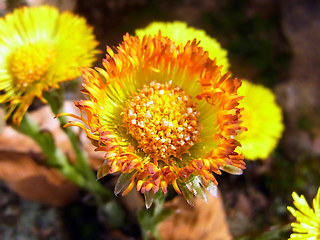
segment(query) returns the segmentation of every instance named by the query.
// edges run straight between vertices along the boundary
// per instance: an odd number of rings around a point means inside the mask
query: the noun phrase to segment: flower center
[[[16,49],[10,57],[10,63],[9,67],[10,71],[14,78],[15,83],[17,87],[23,89],[28,87],[34,83],[43,80],[49,69],[52,63],[55,59],[55,52],[52,45],[46,43],[36,42],[36,43],[24,45]]]
[[[196,109],[196,105],[188,95],[179,87],[172,87],[171,82],[160,84],[155,82],[151,82],[150,86],[144,86],[142,90],[132,98],[124,112],[124,116],[123,121],[128,131],[136,140],[145,153],[151,154],[154,158],[167,158],[171,156],[180,158],[182,153],[187,153],[189,148],[200,140],[200,127],[197,120],[199,113]]]

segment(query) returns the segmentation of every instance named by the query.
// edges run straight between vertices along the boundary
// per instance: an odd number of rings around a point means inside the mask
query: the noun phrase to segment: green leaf
[[[141,226],[142,234],[144,240],[156,239],[160,239],[160,236],[158,228],[159,223],[169,216],[174,212],[172,209],[167,209],[163,208],[163,205],[165,201],[165,195],[160,191],[154,194],[152,193],[154,192],[150,191],[145,193],[146,202],[150,201],[150,200],[154,201],[152,208],[148,209],[149,208],[139,211],[138,216],[139,222]]]
[[[209,182],[209,183],[207,187],[206,188],[206,189],[212,196],[217,197],[218,197],[217,185],[216,185],[210,181]]]
[[[188,189],[185,183],[181,183],[180,185],[179,183],[179,186],[185,198],[190,205],[194,206],[195,204],[195,197],[192,192]]]
[[[105,162],[98,168],[97,174],[97,178],[98,180],[105,176],[110,172],[108,171],[112,168]]]
[[[186,185],[190,192],[197,197],[201,198],[205,200],[206,203],[207,201],[207,197],[205,192],[204,191],[203,187],[201,186],[202,180],[200,176],[194,176],[190,181],[186,182]]]
[[[145,205],[148,210],[151,206],[153,202],[154,198],[154,192],[153,194],[152,190],[148,191],[147,190],[144,194],[145,200]]]
[[[243,172],[243,170],[237,167],[235,167],[231,165],[226,165],[226,166],[219,168],[222,170],[231,174],[237,175],[241,175]]]
[[[135,171],[134,171],[130,173],[122,173],[119,177],[115,186],[114,193],[116,195],[117,195],[121,192],[122,192],[126,189],[127,189],[132,180],[132,178],[135,173]]]
[[[106,215],[107,219],[109,219],[108,224],[109,224],[114,227],[119,227],[124,226],[125,222],[125,213],[123,209],[120,205],[119,203],[114,200],[113,200],[99,206],[102,211],[102,213]]]

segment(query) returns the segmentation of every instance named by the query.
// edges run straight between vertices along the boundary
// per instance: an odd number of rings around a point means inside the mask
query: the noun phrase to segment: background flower
[[[172,185],[178,193],[183,193],[189,202],[193,202],[193,194],[206,199],[203,187],[214,193],[217,182],[212,173],[221,174],[220,169],[238,174],[245,168],[242,155],[235,152],[239,143],[233,138],[241,128],[238,124],[240,109],[236,107],[241,98],[237,94],[237,89],[241,84],[240,80],[231,78],[226,74],[221,77],[220,68],[203,51],[195,41],[189,42],[184,46],[180,45],[176,46],[174,42],[160,34],[155,36],[133,37],[128,35],[124,36],[124,42],[118,46],[116,55],[111,49],[107,48],[108,55],[103,63],[105,69],[96,68],[97,71],[87,68],[83,68],[84,84],[83,93],[88,94],[91,100],[83,100],[75,103],[82,113],[80,117],[69,114],[59,114],[72,116],[83,121],[84,125],[77,121],[71,122],[66,126],[78,126],[84,129],[91,140],[101,150],[106,152],[105,162],[98,171],[98,179],[110,173],[122,172],[115,189],[116,194],[122,191],[126,194],[136,185],[138,190],[145,194],[147,206],[152,202],[152,196],[160,189],[166,194],[168,185]]]
[[[272,91],[260,85],[254,84],[242,79],[242,86],[238,89],[238,94],[245,97],[240,102],[239,108],[243,106],[244,110],[242,113],[242,124],[248,128],[248,131],[240,133],[237,138],[242,144],[243,153],[244,157],[249,160],[263,159],[267,158],[277,145],[279,139],[281,138],[284,127],[282,120],[282,111],[275,101],[275,97]]]
[[[161,34],[168,37],[174,41],[178,44],[185,44],[189,40],[191,41],[196,38],[199,42],[199,46],[204,48],[204,51],[208,51],[210,59],[216,59],[216,65],[222,65],[222,73],[227,72],[229,67],[229,62],[227,56],[227,51],[221,47],[220,43],[215,39],[207,35],[205,31],[188,26],[186,22],[175,21],[173,22],[153,22],[143,29],[137,29],[135,32],[137,36],[142,37],[147,34],[156,35],[161,29]]]
[[[294,200],[294,204],[297,209],[295,209],[292,207],[288,207],[288,209],[296,219],[297,222],[291,224],[293,232],[290,236],[290,239],[302,239],[315,240],[320,239],[320,187],[316,196],[313,200],[313,208],[310,208],[304,196],[301,194],[300,198],[296,192],[291,193]]]
[[[20,8],[0,19],[0,90],[2,91],[0,97],[0,103],[9,103],[8,110],[6,117],[12,116],[13,122],[19,124],[23,116],[35,97],[39,97],[43,101],[42,93],[51,87],[58,88],[58,83],[64,81],[72,79],[80,75],[78,67],[85,66],[90,66],[94,60],[94,56],[97,51],[95,49],[97,42],[92,32],[92,28],[87,25],[85,19],[68,12],[64,12],[60,14],[56,8],[47,6],[40,7]]]

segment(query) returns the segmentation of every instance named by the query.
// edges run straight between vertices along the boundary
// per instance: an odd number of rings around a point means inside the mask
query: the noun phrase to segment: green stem
[[[166,218],[173,213],[173,211],[169,209],[164,209],[163,207],[165,200],[165,196],[160,189],[154,196],[153,202],[153,206],[150,210],[146,209],[140,211],[138,217],[140,223],[142,234],[143,239],[145,240],[156,239],[158,240],[162,238],[160,238],[160,234],[158,228],[159,223],[160,223]]]
[[[19,127],[14,126],[16,130],[32,138],[41,148],[43,152],[47,159],[49,165],[55,167],[68,179],[78,185],[82,187],[86,185],[85,179],[81,177],[78,173],[70,164],[68,160],[62,151],[55,146],[54,140],[50,132],[45,131],[41,131],[38,125],[26,114],[25,115],[21,122]]]
[[[77,156],[82,156],[81,164],[78,163],[78,168],[77,168],[69,162],[65,155],[60,149],[56,147],[52,134],[47,131],[42,131],[38,125],[30,118],[28,114],[25,115],[21,122],[19,127],[15,126],[15,129],[31,138],[41,147],[42,151],[46,157],[48,165],[57,168],[66,178],[80,187],[87,190],[93,194],[98,203],[98,205],[104,214],[108,217],[110,226],[119,227],[123,225],[124,221],[124,212],[120,205],[114,199],[112,194],[97,181],[89,164],[84,164],[86,154],[78,152]],[[76,140],[75,135],[70,134],[74,141]],[[111,200],[106,203],[107,198]],[[76,149],[79,151],[82,149],[78,148]],[[80,168],[83,171],[79,171]]]
[[[83,179],[85,179],[85,183],[82,187],[92,193],[95,198],[100,209],[102,213],[106,215],[108,220],[108,224],[113,227],[118,227],[123,226],[125,217],[124,211],[120,205],[115,199],[113,195],[110,190],[104,187],[96,180],[96,176],[89,163],[88,157],[86,153],[83,149],[77,134],[70,128],[65,128],[63,127],[68,121],[66,117],[63,116],[58,118],[61,127],[68,137],[71,143],[77,159],[77,162],[72,166]],[[44,94],[44,96],[51,108],[52,112],[56,115],[63,111],[63,105],[64,101],[62,91],[56,89]]]
[[[62,116],[63,117],[59,117],[60,124],[62,128],[69,138],[70,141],[73,147],[73,149],[76,155],[77,161],[74,165],[75,168],[81,173],[82,173],[87,180],[87,189],[91,191],[94,194],[96,194],[96,196],[100,201],[104,202],[104,200],[109,199],[114,195],[108,190],[108,189],[104,187],[97,181],[95,173],[92,170],[91,166],[90,166],[87,154],[83,151],[80,145],[80,142],[78,137],[71,128],[63,128],[63,126],[67,123],[67,119],[66,118]]]
[[[61,127],[68,137],[71,143],[76,156],[77,162],[73,166],[86,180],[86,185],[84,188],[91,192],[100,203],[102,203],[109,199],[113,197],[113,195],[108,189],[104,187],[96,180],[96,176],[93,171],[89,163],[88,157],[86,153],[81,146],[79,138],[71,128],[67,128],[63,127],[68,121],[66,117],[63,116],[58,118]],[[44,95],[50,106],[53,113],[56,115],[62,112],[63,107],[63,103],[62,94],[57,91]]]

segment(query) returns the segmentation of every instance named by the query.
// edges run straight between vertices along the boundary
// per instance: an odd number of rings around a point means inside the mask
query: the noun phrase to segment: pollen
[[[140,148],[146,153],[158,159],[166,159],[171,156],[181,158],[182,153],[188,153],[188,149],[196,143],[200,141],[200,127],[198,120],[199,113],[196,109],[196,104],[192,99],[192,97],[187,95],[181,87],[173,87],[170,81],[164,84],[155,82],[151,82],[149,86],[145,86],[135,95],[134,95],[124,111],[123,121],[127,130],[130,135],[135,138],[138,143]]]
[[[51,65],[55,59],[55,52],[52,46],[47,43],[35,42],[35,43],[23,45],[19,47],[13,52],[9,58],[9,69],[13,77],[13,80],[17,87],[21,89],[25,89],[29,87],[35,83],[42,81],[47,78],[47,73]]]

